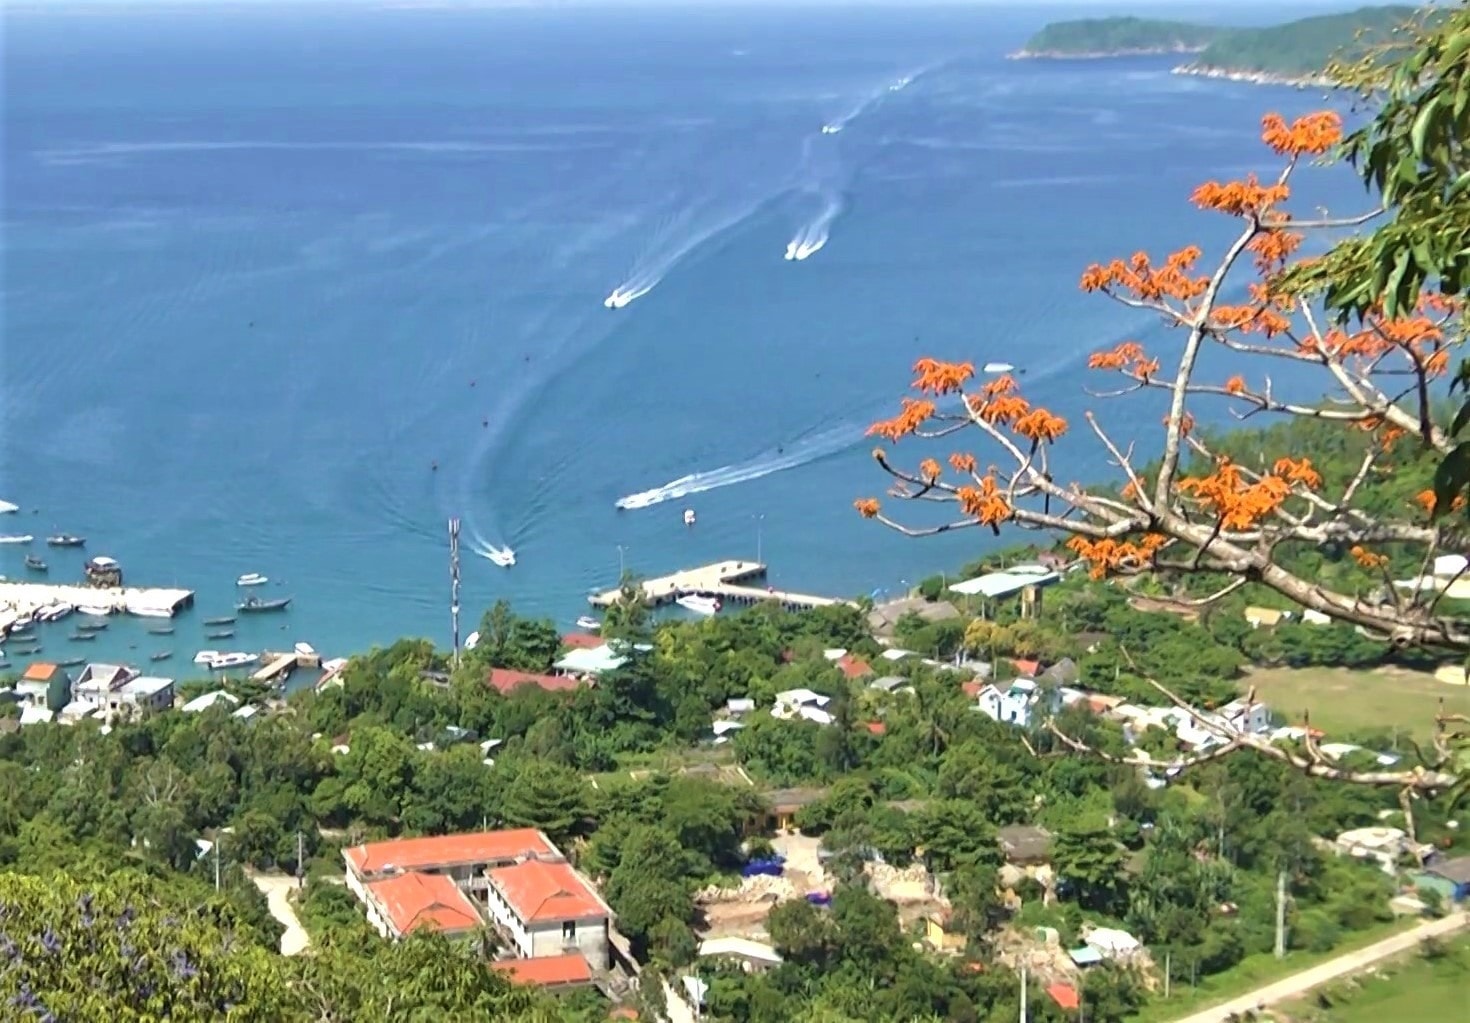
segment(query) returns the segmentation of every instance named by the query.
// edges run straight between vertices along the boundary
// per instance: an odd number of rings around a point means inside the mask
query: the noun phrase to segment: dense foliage
[[[1405,5],[1365,7],[1355,11],[1314,16],[1275,26],[1230,30],[1213,39],[1189,66],[1196,69],[1215,69],[1233,72],[1251,72],[1292,77],[1320,76],[1332,59],[1352,59],[1392,38],[1394,31],[1414,17],[1417,8]]]
[[[1199,49],[1229,30],[1214,27],[1174,21],[1120,16],[1062,21],[1048,24],[1028,39],[1022,54],[1041,56],[1083,56],[1175,52]]]

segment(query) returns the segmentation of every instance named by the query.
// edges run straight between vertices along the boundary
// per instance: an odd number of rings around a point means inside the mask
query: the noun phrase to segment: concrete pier
[[[193,591],[177,589],[125,587],[107,588],[84,585],[62,585],[33,582],[8,582],[0,582],[0,632],[7,630],[17,620],[45,607],[63,604],[88,612],[101,614],[130,613],[145,617],[171,617],[192,604],[194,599]]]
[[[694,595],[716,597],[725,603],[748,604],[775,601],[790,609],[805,609],[837,605],[856,606],[852,601],[751,585],[747,583],[766,577],[767,566],[761,562],[741,561],[727,561],[644,580],[639,583],[645,598],[651,605],[658,606],[672,602],[683,596]],[[589,603],[596,607],[607,607],[619,601],[621,591],[620,587],[589,595]]]

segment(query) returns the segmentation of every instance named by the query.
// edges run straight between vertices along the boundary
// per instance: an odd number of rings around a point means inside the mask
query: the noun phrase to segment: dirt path
[[[290,876],[256,873],[252,871],[248,875],[257,888],[267,897],[269,913],[286,928],[281,938],[280,951],[287,956],[299,954],[309,947],[310,939],[295,912],[289,898],[290,892],[296,888],[296,880]]]
[[[1234,999],[1178,1019],[1174,1023],[1222,1023],[1234,1014],[1244,1014],[1263,1005],[1273,1005],[1300,995],[1331,981],[1363,969],[1379,961],[1411,949],[1426,938],[1445,935],[1460,929],[1470,923],[1470,915],[1460,912],[1441,919],[1425,922],[1410,930],[1361,949],[1348,953]]]

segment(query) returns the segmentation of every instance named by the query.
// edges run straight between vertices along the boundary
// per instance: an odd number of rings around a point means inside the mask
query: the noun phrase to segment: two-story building
[[[97,663],[87,665],[71,686],[71,703],[86,705],[101,715],[110,716],[124,711],[143,712],[164,709],[173,706],[174,680],[142,676],[134,669],[123,666]]]
[[[427,926],[453,935],[471,933],[491,921],[509,937],[516,955],[526,959],[575,955],[583,957],[591,970],[609,966],[612,912],[593,887],[565,859],[553,843],[538,829],[512,829],[435,837],[393,840],[359,845],[343,850],[346,886],[363,904],[370,922],[383,936],[395,938]]]
[[[1060,705],[1060,698],[1056,690],[1045,689],[1032,679],[1020,678],[1012,681],[1006,688],[1002,689],[994,685],[985,685],[978,691],[976,708],[998,722],[1029,729],[1046,714],[1056,712]]]
[[[451,937],[476,933],[485,926],[485,921],[475,905],[447,875],[411,871],[364,883],[362,897],[369,922],[382,936],[397,940],[417,930],[434,930]]]
[[[511,865],[488,870],[488,908],[492,917],[511,935],[517,954],[523,959],[579,953],[595,969],[608,969],[612,912],[595,890],[567,862],[530,859]]]
[[[69,701],[72,682],[66,671],[54,663],[36,662],[27,666],[20,679],[15,683],[14,692],[17,700],[23,708],[35,708],[59,712]]]

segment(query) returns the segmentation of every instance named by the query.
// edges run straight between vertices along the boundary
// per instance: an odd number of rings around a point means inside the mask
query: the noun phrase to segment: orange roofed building
[[[451,937],[475,933],[486,923],[474,904],[447,875],[409,872],[368,883],[364,886],[366,897],[364,901],[369,922],[384,937],[399,939],[417,930],[434,930]]]
[[[529,960],[578,952],[595,970],[608,968],[612,911],[589,883],[565,861],[529,859],[487,871],[487,904],[491,916],[511,937],[518,955]]]
[[[486,884],[485,873],[489,869],[518,862],[529,857],[561,859],[561,853],[540,830],[526,828],[433,837],[392,840],[354,846],[343,850],[346,871],[345,882],[348,889],[367,906],[370,901],[365,887],[371,882],[411,872],[446,876],[462,890],[477,894],[482,899]]]
[[[532,985],[551,991],[562,990],[590,985],[594,979],[587,961],[579,952],[528,959],[503,960],[493,963],[492,968],[505,975],[513,982]]]

